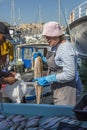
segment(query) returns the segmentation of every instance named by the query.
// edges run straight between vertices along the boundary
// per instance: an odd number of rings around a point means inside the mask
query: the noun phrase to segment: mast
[[[20,9],[19,7],[19,12],[18,23],[20,26],[21,18],[21,14]]]
[[[11,22],[10,20],[11,25],[15,25],[14,26],[16,25],[15,12],[15,0],[12,0],[11,7]]]
[[[59,21],[58,21],[60,25],[60,1],[61,0],[58,0],[58,19]]]

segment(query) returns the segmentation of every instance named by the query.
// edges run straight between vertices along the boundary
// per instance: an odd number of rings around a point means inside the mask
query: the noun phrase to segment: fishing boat
[[[15,63],[13,64],[13,68],[15,71],[16,72],[21,74],[22,80],[26,83],[27,87],[27,92],[28,92],[26,96],[25,94],[26,100],[26,102],[31,103],[31,102],[34,103],[36,102],[36,95],[35,91],[34,82],[31,81],[34,79],[34,75],[33,60],[33,54],[34,52],[38,52],[42,53],[42,55],[46,56],[47,49],[48,45],[47,43],[39,42],[41,43],[36,43],[28,42],[30,43],[22,44],[17,45],[15,49],[16,51],[15,59],[16,59]],[[45,87],[42,95],[41,96],[42,102],[45,103],[52,103],[52,98],[51,98],[52,96],[51,89],[48,85],[48,87]],[[46,64],[43,64],[43,72],[44,74],[47,72],[47,68],[48,69]],[[47,96],[47,100],[46,98]],[[50,97],[50,101],[49,99]]]
[[[79,5],[73,10],[72,11],[70,15],[69,22],[69,26],[68,30],[70,33],[71,39],[74,44],[75,42],[75,46],[78,53],[81,58],[87,58],[87,1],[83,2],[83,3]]]

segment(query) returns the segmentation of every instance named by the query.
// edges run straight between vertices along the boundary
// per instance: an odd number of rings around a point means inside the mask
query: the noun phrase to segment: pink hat
[[[49,36],[49,37],[52,36],[52,37],[59,36],[63,35],[63,32],[59,24],[59,23],[52,21],[53,22],[49,22],[44,25],[42,35]]]

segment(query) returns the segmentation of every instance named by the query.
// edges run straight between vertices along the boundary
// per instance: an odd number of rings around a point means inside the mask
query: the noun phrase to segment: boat
[[[76,44],[75,45],[77,52],[79,56],[79,57],[84,58],[86,58],[87,60],[87,1],[83,2],[83,3],[79,5],[73,10],[72,11],[70,15],[69,22],[68,32],[70,33],[71,39],[72,42]]]
[[[16,53],[16,60],[13,64],[13,66],[11,65],[15,72],[20,73],[23,81],[26,83],[27,87],[27,92],[29,92],[25,95],[26,99],[26,102],[31,103],[35,103],[36,101],[36,97],[34,83],[32,81],[34,77],[34,70],[32,66],[33,61],[32,57],[34,52],[41,52],[42,54],[42,55],[46,56],[47,49],[48,45],[47,43],[39,42],[41,43],[36,43],[28,42],[30,43],[16,45],[16,49],[15,47]],[[49,87],[45,87],[44,90],[43,94],[41,96],[42,102],[45,103],[52,103],[52,97],[51,88]],[[43,64],[43,65],[44,72],[43,70],[44,74],[47,70],[48,69],[46,64]],[[49,97],[51,99],[48,101]],[[48,99],[46,99],[47,97]]]

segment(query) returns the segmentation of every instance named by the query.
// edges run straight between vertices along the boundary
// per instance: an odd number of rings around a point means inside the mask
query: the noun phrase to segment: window
[[[32,58],[32,48],[24,48],[24,59],[28,59]]]

